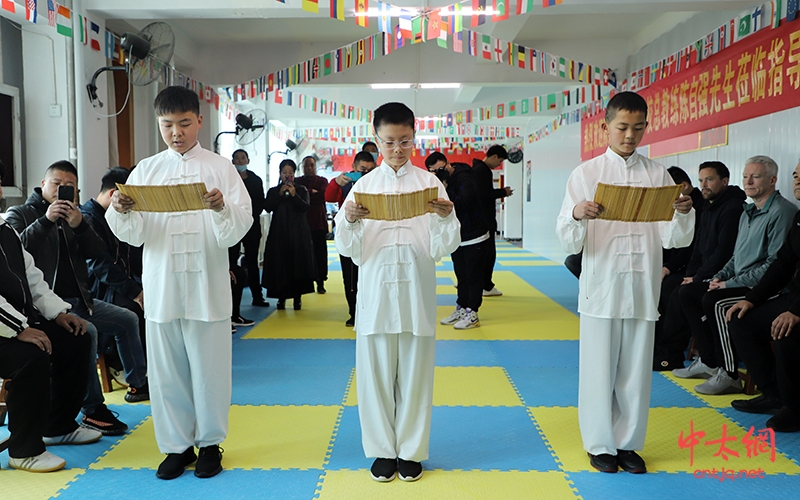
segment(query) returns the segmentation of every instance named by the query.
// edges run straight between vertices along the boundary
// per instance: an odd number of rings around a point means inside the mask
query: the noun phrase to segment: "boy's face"
[[[193,147],[197,142],[198,133],[202,126],[202,115],[198,115],[193,112],[186,112],[184,113],[172,113],[160,116],[158,118],[159,129],[164,143],[176,153],[183,154]]]
[[[375,168],[376,164],[373,162],[368,162],[361,160],[354,162],[353,169],[355,171],[360,172],[363,174],[367,173]]]
[[[414,147],[414,128],[408,125],[384,124],[375,130],[375,134],[378,139],[379,149],[381,154],[388,165],[395,169],[402,167],[408,160]]]
[[[53,169],[47,175],[41,182],[42,196],[48,203],[52,203],[58,199],[58,188],[61,186],[71,186],[75,188],[77,193],[77,177],[71,173]]]
[[[632,112],[624,110],[618,110],[612,121],[608,122],[603,121],[602,127],[608,134],[610,148],[619,155],[626,158],[635,152],[636,148],[642,139],[647,125],[646,115],[642,112]]]

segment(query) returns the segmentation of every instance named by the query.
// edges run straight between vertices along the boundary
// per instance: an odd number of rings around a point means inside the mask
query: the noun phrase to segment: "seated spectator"
[[[328,184],[325,195],[326,202],[337,203],[340,209],[348,193],[358,179],[376,168],[375,157],[377,157],[377,150],[374,154],[366,150],[369,144],[375,147],[374,143],[365,143],[364,149],[355,156],[351,172],[341,174]],[[349,310],[349,318],[345,323],[346,327],[354,327],[355,320],[358,273],[358,268],[349,257],[339,255],[346,298]]]
[[[64,468],[66,461],[47,451],[44,446],[64,444],[85,444],[99,440],[102,434],[97,431],[79,427],[75,420],[83,400],[89,374],[85,360],[91,349],[91,338],[85,334],[86,321],[67,313],[70,306],[51,291],[45,282],[41,271],[35,267],[33,259],[23,248],[15,231],[0,217],[0,332],[0,378],[9,379],[7,400],[9,440],[9,467],[34,472],[48,472]],[[0,177],[4,174],[0,164]]]
[[[460,223],[461,244],[451,255],[458,284],[458,294],[455,311],[449,316],[441,320],[441,324],[453,325],[455,329],[468,329],[480,326],[478,311],[482,303],[485,263],[488,254],[487,241],[491,236],[489,223],[486,221],[481,204],[477,186],[470,165],[463,163],[450,163],[445,160],[445,168],[449,175],[447,182],[447,193],[454,206],[455,213]]]
[[[9,208],[7,222],[19,232],[24,248],[32,255],[37,266],[42,270],[45,279],[56,294],[72,306],[72,313],[84,319],[90,318],[100,334],[114,336],[130,387],[124,399],[131,402],[149,399],[147,383],[145,358],[139,335],[137,316],[129,310],[92,298],[89,290],[86,260],[100,258],[105,251],[104,243],[84,218],[74,202],[78,179],[75,167],[67,161],[59,161],[47,168],[41,187],[36,188],[24,205]],[[105,405],[97,376],[90,376],[83,409],[84,417],[82,424],[108,435],[122,434],[127,428]],[[90,373],[95,373],[97,341],[86,363],[91,366]]]
[[[777,432],[800,432],[800,330],[798,326],[800,322],[800,212],[796,212],[784,244],[758,283],[745,295],[745,299],[733,305],[727,313],[729,331],[738,352],[761,393],[758,397],[747,400],[734,400],[731,404],[736,410],[752,413],[775,414],[766,421],[766,426]],[[795,198],[800,199],[800,164],[793,173]]]
[[[693,252],[694,244],[694,238],[693,243],[687,247],[674,249],[663,249],[663,256],[661,292],[658,305],[659,319],[656,323],[654,348],[653,369],[657,371],[671,370],[684,367],[684,351],[689,341],[690,335],[689,325],[681,311],[677,291],[683,280],[684,272]],[[668,171],[674,182],[682,186],[681,195],[690,196],[695,210],[695,236],[700,226],[700,218],[704,201],[700,189],[694,187],[687,173],[678,167],[673,165]]]
[[[746,205],[738,223],[738,233],[733,254],[725,266],[706,285],[707,293],[681,294],[681,306],[687,318],[701,318],[689,322],[699,355],[690,369],[677,370],[678,374],[696,378],[712,378],[694,388],[697,392],[709,395],[737,393],[744,391],[738,375],[738,358],[730,340],[725,314],[731,305],[743,299],[752,287],[756,285],[776,256],[785,239],[797,207],[781,196],[776,188],[778,165],[768,156],[755,156],[746,161],[743,178],[743,184],[746,195],[754,202]]]

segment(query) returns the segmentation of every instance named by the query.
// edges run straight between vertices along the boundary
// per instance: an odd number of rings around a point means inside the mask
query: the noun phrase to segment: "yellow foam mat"
[[[497,258],[510,257],[519,257],[536,258],[541,257],[537,254],[522,250],[516,251],[509,251],[503,250],[502,252],[498,252],[496,255]]]
[[[458,500],[497,498],[506,499],[519,498],[524,491],[531,498],[566,499],[576,499],[575,494],[569,481],[562,472],[556,471],[539,472],[459,471],[425,470],[422,480],[414,483],[406,483],[397,479],[389,483],[379,483],[371,480],[367,470],[326,471],[318,487],[319,500],[336,499],[358,499],[405,500],[410,498],[427,499],[460,499]]]
[[[527,267],[534,266],[561,266],[562,264],[558,262],[547,260],[513,260],[515,261],[507,260],[498,260],[497,263],[503,266],[523,266]]]
[[[710,406],[716,408],[730,408],[732,400],[741,399],[749,399],[754,398],[758,394],[750,396],[742,393],[738,394],[720,395],[704,395],[694,390],[695,386],[703,383],[707,379],[687,379],[675,377],[671,372],[660,372],[665,377],[674,383],[682,387],[688,392],[699,399],[705,402]]]
[[[433,402],[434,406],[521,406],[522,402],[501,367],[442,367],[436,366],[434,376],[434,391]],[[356,380],[353,376],[349,392],[344,404],[348,406],[357,406]]]
[[[34,473],[12,469],[0,471],[0,498],[11,500],[39,500],[53,497],[54,493],[66,487],[72,481],[85,472],[85,469],[72,468],[49,473]],[[57,454],[57,450],[52,451]]]
[[[479,312],[481,327],[467,330],[456,330],[450,326],[437,325],[437,338],[443,340],[579,340],[579,321],[577,316],[543,294],[511,271],[495,271],[493,278],[498,288],[505,294],[499,297],[485,297]],[[437,309],[437,322],[451,314],[454,308],[440,305]],[[455,288],[440,284],[441,288],[449,290],[448,294],[455,294]],[[437,277],[446,277],[445,273],[437,272]]]
[[[355,339],[355,334],[353,330],[344,326],[344,322],[349,318],[341,271],[330,271],[326,285],[327,293],[323,295],[314,293],[303,295],[302,300],[302,309],[298,311],[293,311],[293,303],[291,299],[287,300],[287,309],[282,311],[275,311],[245,334],[242,338],[249,339]],[[268,300],[274,303],[274,298]]]
[[[225,469],[322,469],[339,412],[340,406],[232,406],[230,411],[229,434],[222,446],[226,451],[223,461]],[[156,469],[163,458],[157,448],[151,416],[91,467],[93,469],[123,468],[144,469]]]
[[[650,471],[685,472],[726,468],[736,470],[745,469],[750,470],[761,469],[768,473],[800,474],[800,467],[780,453],[776,454],[775,461],[771,462],[769,453],[748,457],[746,446],[740,441],[748,431],[712,408],[652,408],[649,413],[648,428],[644,449],[640,452]],[[579,429],[577,408],[535,407],[530,409],[536,421],[566,472],[593,470],[583,446]],[[722,425],[727,425],[727,437],[736,436],[737,442],[727,442],[727,447],[739,453],[739,458],[730,455],[727,461],[720,456],[713,456],[720,450],[720,444],[704,444],[722,438]],[[679,438],[682,431],[685,441],[690,435],[690,422],[693,422],[693,430],[705,432],[694,448],[694,462],[690,465],[690,449],[679,447]]]

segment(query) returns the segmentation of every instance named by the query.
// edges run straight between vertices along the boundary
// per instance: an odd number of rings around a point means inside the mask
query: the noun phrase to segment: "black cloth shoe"
[[[134,402],[149,401],[149,386],[147,380],[144,385],[138,388],[131,386],[128,390],[124,397],[125,401],[130,402]]]
[[[384,458],[376,458],[371,468],[371,476],[373,480],[380,482],[387,482],[391,481],[395,478],[398,466],[396,459]]]
[[[345,323],[345,326],[348,327],[354,327],[355,321],[354,317],[351,316]]]
[[[767,420],[766,427],[773,429],[776,432],[796,432],[800,431],[800,413],[787,406],[783,406],[774,416]]]
[[[174,453],[167,454],[167,456],[159,466],[156,475],[159,479],[169,480],[174,479],[182,475],[186,467],[196,461],[197,457],[192,446],[182,453],[178,454]]]
[[[99,406],[86,412],[83,417],[81,424],[82,427],[98,431],[104,435],[111,436],[122,435],[129,427],[118,419],[118,413],[110,410],[103,404]]]
[[[590,465],[597,470],[601,472],[612,473],[616,473],[618,469],[617,457],[609,454],[604,454],[594,455],[587,453],[590,458]]]
[[[293,309],[296,310],[301,310],[302,304],[302,302],[300,298],[297,298],[293,300]]]
[[[223,469],[221,463],[223,450],[217,445],[212,445],[200,448],[194,474],[197,478],[208,478],[218,475]]]
[[[634,474],[641,474],[647,472],[645,462],[635,451],[629,450],[617,450],[616,460],[620,468],[626,472]]]
[[[280,310],[285,310],[285,299],[278,299],[276,306],[277,309]]]
[[[398,459],[398,475],[400,480],[408,482],[413,482],[419,480],[423,474],[423,469],[420,462],[408,461],[402,459]]]
[[[757,397],[747,400],[734,400],[731,402],[731,406],[739,411],[750,413],[769,414],[775,414],[781,409],[781,405],[780,401],[766,396],[763,394]]]
[[[325,294],[326,292],[326,290],[323,283],[321,281],[317,286],[317,293],[320,294]]]
[[[257,299],[253,299],[252,304],[253,306],[258,307],[269,307],[270,304],[261,298],[255,298]]]
[[[239,316],[233,317],[232,318],[232,325],[235,326],[252,326],[255,324],[254,320],[245,318],[240,315]]]

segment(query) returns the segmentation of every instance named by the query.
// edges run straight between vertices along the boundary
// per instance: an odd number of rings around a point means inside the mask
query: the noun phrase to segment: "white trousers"
[[[358,408],[362,434],[362,444],[366,456],[370,458],[400,458],[418,462],[428,459],[432,408],[435,353],[435,336],[416,336],[410,333],[356,335],[356,368]]]
[[[584,449],[593,455],[604,454],[616,455],[618,450],[640,450],[644,447],[650,400],[655,322],[636,319],[609,319],[580,315],[579,422]]]
[[[231,401],[231,379],[232,345],[230,333],[230,321],[208,322],[180,319],[166,323],[146,322],[148,372],[152,413],[157,444],[161,453],[181,453],[191,446],[202,447],[221,443],[227,435],[229,410]]]

